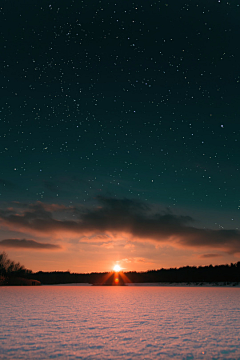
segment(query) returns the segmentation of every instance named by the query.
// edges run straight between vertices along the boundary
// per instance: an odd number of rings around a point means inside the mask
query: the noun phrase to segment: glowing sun
[[[116,273],[117,272],[121,271],[121,267],[117,264],[116,264],[113,269]]]

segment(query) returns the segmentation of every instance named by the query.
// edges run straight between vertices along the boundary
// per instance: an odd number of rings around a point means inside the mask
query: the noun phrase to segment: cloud
[[[40,243],[34,240],[21,239],[5,239],[1,241],[0,242],[0,247],[11,248],[31,249],[34,249],[39,250],[41,249],[54,250],[62,248],[58,245],[51,244],[47,243]]]
[[[153,260],[147,259],[149,258],[139,257],[131,257],[129,258],[121,259],[120,262],[123,263],[129,264],[130,263],[138,264],[139,263],[143,263],[147,264],[152,265],[155,263],[151,261]]]
[[[131,243],[127,243],[124,247],[126,249],[130,249],[130,250],[135,248],[135,245]]]
[[[160,243],[166,243],[173,246],[178,247],[201,249],[217,249],[232,254],[240,252],[240,232],[237,230],[215,230],[198,228],[193,226],[195,221],[191,216],[177,215],[167,212],[159,212],[153,207],[141,201],[129,199],[119,199],[113,198],[97,197],[98,205],[92,208],[80,208],[68,207],[52,204],[46,204],[39,202],[19,211],[12,209],[0,210],[0,222],[2,226],[7,226],[21,231],[26,230],[32,233],[58,234],[72,236],[92,236],[98,234],[107,234],[111,233],[114,238],[116,234],[128,234],[132,241],[136,240],[145,241],[152,241]]]
[[[36,204],[31,204],[30,207],[31,209],[36,210],[41,210],[42,208],[46,211],[51,212],[55,212],[60,211],[58,212],[65,211],[72,211],[73,207],[57,204],[46,204],[39,201],[37,201]]]
[[[237,230],[226,230],[220,229],[222,230],[201,229],[190,227],[183,228],[179,234],[179,243],[185,246],[198,248],[199,247],[212,248],[222,250],[229,254],[240,253],[240,232]]]
[[[218,257],[222,257],[222,255],[218,254],[213,254],[209,253],[211,254],[203,254],[198,257],[203,258],[211,258]]]

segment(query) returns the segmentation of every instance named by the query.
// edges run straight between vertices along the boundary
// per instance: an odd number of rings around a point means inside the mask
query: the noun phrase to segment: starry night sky
[[[0,11],[1,54],[0,59],[0,202],[0,248],[32,270],[107,271],[117,262],[126,270],[145,270],[154,268],[238,262],[240,253],[239,213],[240,205],[239,160],[240,30],[239,24],[240,7],[237,1],[215,0],[126,1],[28,0],[11,1],[2,0]]]

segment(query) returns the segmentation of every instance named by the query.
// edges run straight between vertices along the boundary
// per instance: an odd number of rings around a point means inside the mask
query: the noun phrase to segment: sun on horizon
[[[122,268],[117,264],[113,267],[113,269],[116,273],[117,272],[121,271]]]

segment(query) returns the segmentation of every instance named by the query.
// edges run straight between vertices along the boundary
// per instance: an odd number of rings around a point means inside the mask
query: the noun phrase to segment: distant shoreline
[[[240,282],[216,282],[212,283],[208,282],[184,282],[178,283],[172,282],[174,283],[168,282],[157,282],[153,283],[126,283],[125,286],[134,287],[164,287],[229,287],[240,288]],[[91,284],[87,283],[65,283],[61,284],[47,284],[42,286],[88,286],[86,287],[92,286],[96,287],[95,286]]]
[[[240,282],[212,282],[214,283],[206,282],[183,282],[179,283],[173,282],[174,283],[168,282],[161,282],[157,283],[130,283],[125,285],[130,286],[144,286],[173,287],[240,287]]]
[[[143,272],[130,271],[126,272],[121,271],[117,271],[94,273],[72,273],[69,271],[59,271],[45,272],[41,271],[34,273],[29,270],[24,270],[12,272],[5,269],[5,273],[0,274],[0,283],[3,285],[35,285],[80,284],[92,284],[100,286],[121,286],[125,285],[132,286],[185,286],[189,287],[193,286],[198,287],[210,286],[233,287],[240,287],[240,260],[239,262],[229,264],[212,266],[212,265],[202,267],[188,266],[177,268],[150,270]]]

